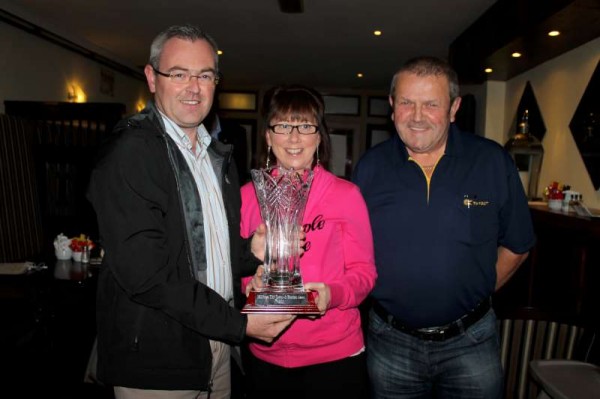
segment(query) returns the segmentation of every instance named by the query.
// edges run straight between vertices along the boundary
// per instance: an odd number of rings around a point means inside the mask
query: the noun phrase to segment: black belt
[[[491,300],[488,298],[481,302],[471,311],[455,321],[443,326],[416,329],[406,326],[399,320],[384,309],[377,301],[373,301],[373,311],[383,320],[398,330],[423,340],[438,341],[442,341],[451,338],[460,334],[483,317],[488,312],[491,307]]]

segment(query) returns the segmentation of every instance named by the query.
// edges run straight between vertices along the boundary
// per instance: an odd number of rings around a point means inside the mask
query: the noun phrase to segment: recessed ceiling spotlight
[[[360,78],[362,78],[364,76],[363,73],[357,73],[357,77]]]
[[[372,33],[376,36],[380,36],[382,35],[382,31],[378,30],[376,30]]]
[[[485,72],[489,74],[489,73],[493,72],[493,69],[491,68],[485,68],[484,71]]]
[[[514,58],[518,58],[522,56],[522,54],[518,52],[514,52],[510,55]]]
[[[217,54],[220,55],[224,54],[223,53],[223,51],[221,50],[217,50]]]
[[[560,31],[554,30],[549,32],[548,31],[548,36],[555,37],[559,35],[560,35]]]

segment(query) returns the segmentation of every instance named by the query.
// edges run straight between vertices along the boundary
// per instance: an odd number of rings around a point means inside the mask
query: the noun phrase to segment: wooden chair
[[[539,387],[533,383],[530,374],[530,363],[537,360],[550,359],[582,360],[583,346],[588,344],[584,337],[592,328],[581,324],[574,320],[554,315],[544,314],[532,308],[524,308],[509,314],[499,315],[498,320],[500,336],[500,345],[501,359],[505,375],[505,398],[528,399],[536,398],[540,392]]]

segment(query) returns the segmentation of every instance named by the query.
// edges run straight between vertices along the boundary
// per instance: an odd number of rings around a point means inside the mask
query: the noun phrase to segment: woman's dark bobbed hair
[[[272,88],[267,91],[264,98],[262,107],[263,125],[267,130],[273,119],[288,117],[293,121],[304,121],[307,116],[313,116],[318,125],[318,133],[321,137],[320,143],[318,149],[319,161],[326,168],[329,161],[331,152],[331,142],[327,126],[325,121],[324,102],[322,96],[315,90],[309,87],[300,85],[281,85]],[[271,163],[275,163],[275,159],[270,159]],[[271,153],[266,155],[273,158]],[[316,162],[316,156],[313,165],[314,166]]]

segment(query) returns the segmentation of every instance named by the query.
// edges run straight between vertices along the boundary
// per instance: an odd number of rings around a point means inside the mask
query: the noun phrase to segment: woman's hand
[[[247,298],[249,294],[249,292],[254,290],[255,291],[263,287],[263,282],[264,266],[260,265],[257,269],[254,276],[253,277],[248,283],[246,286],[245,291]]]
[[[317,296],[316,303],[321,315],[325,314],[330,302],[331,298],[330,288],[327,284],[320,282],[309,282],[304,285],[304,288],[308,290],[312,290],[317,292]]]
[[[254,256],[264,262],[265,251],[266,247],[266,237],[267,229],[265,224],[261,223],[257,228],[252,236],[250,249]]]

